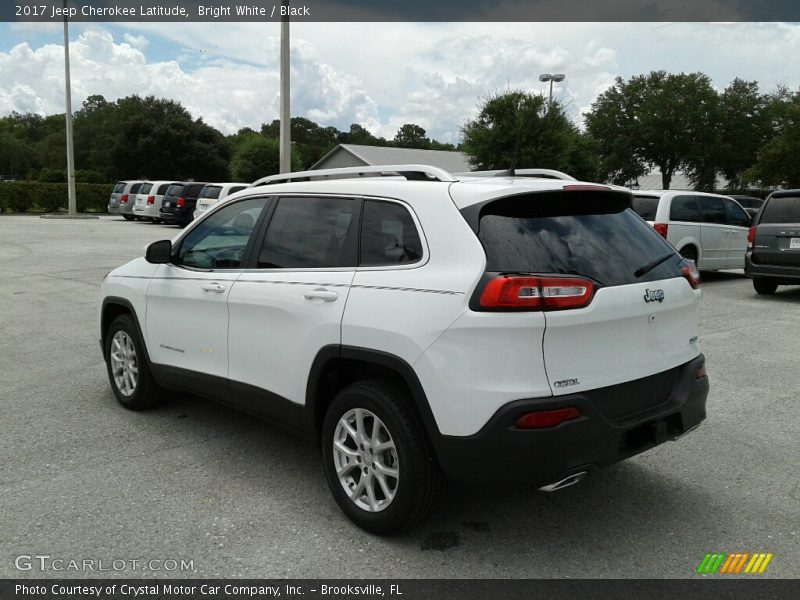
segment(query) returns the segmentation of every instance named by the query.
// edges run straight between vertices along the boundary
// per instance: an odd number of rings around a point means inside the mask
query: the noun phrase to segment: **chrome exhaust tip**
[[[584,471],[570,475],[557,482],[540,487],[538,491],[553,492],[571,486],[578,483],[587,475],[588,471]]]

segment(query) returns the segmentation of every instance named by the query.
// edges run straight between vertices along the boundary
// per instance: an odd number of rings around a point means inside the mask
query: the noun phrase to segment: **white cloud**
[[[409,121],[423,125],[436,140],[457,142],[459,127],[474,114],[479,100],[512,86],[546,94],[546,86],[537,80],[542,72],[565,72],[568,78],[554,87],[554,96],[567,104],[570,116],[578,123],[597,95],[612,85],[616,76],[628,77],[655,69],[707,72],[717,87],[722,89],[735,77],[758,80],[765,92],[780,84],[800,88],[800,26],[770,23],[342,23],[297,23],[292,26],[292,113],[345,130],[354,121],[381,135],[391,138],[399,126]],[[110,26],[117,34],[94,25],[82,26],[72,44],[73,96],[77,108],[86,96],[99,93],[111,100],[137,92],[180,100],[194,115],[230,134],[242,126],[257,127],[278,117],[278,25],[273,23],[132,24]],[[63,47],[38,41],[0,50],[0,114],[13,110],[51,113],[63,111]],[[11,26],[16,35],[42,36],[60,42],[58,32],[50,28]]]

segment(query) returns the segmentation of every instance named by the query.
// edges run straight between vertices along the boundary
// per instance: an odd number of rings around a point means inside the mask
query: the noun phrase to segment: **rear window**
[[[761,211],[761,217],[759,223],[800,223],[800,195],[795,196],[775,196],[769,199],[764,207]]]
[[[660,198],[659,197],[645,196],[633,196],[632,206],[633,210],[646,221],[654,221]]]
[[[638,278],[633,275],[636,270],[652,260],[674,252],[673,248],[631,210],[616,200],[608,201],[591,194],[567,201],[562,195],[551,199],[525,195],[493,202],[482,209],[479,224],[479,236],[487,255],[487,271],[506,273],[569,274],[588,277],[605,286],[616,286],[670,278],[680,276],[678,255]]]
[[[131,194],[135,194],[139,193],[139,189],[142,187],[142,183],[137,183],[132,185],[129,192]]]
[[[151,190],[154,184],[150,183],[146,183],[142,185],[142,186],[139,190],[138,194],[148,194]]]
[[[169,186],[167,190],[166,195],[171,196],[180,196],[183,189],[183,184],[174,184]]]
[[[112,193],[122,193],[127,183],[123,182],[117,182],[114,188]]]
[[[158,195],[164,195],[167,191],[171,184],[162,184],[158,189],[156,193]]]
[[[221,186],[216,186],[206,185],[201,191],[198,198],[218,199],[222,188]]]
[[[206,184],[194,184],[185,186],[184,195],[189,198],[196,198],[201,190],[205,187]]]

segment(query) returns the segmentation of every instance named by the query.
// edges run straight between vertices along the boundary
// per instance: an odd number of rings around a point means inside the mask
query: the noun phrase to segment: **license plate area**
[[[796,250],[794,249],[800,250],[800,237],[793,237],[789,239],[789,249]]]

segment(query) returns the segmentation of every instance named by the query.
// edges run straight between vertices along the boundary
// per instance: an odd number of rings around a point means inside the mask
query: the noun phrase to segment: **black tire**
[[[127,214],[124,214],[122,215],[125,220],[130,221],[134,219],[135,218],[131,215]]]
[[[339,507],[356,525],[372,533],[384,535],[412,526],[425,518],[435,506],[441,494],[444,484],[444,477],[420,418],[413,408],[408,393],[400,386],[388,380],[369,380],[355,383],[342,390],[332,402],[325,415],[321,438],[324,470],[331,491]],[[337,474],[334,459],[334,438],[339,420],[350,411],[359,408],[369,411],[378,417],[390,435],[395,445],[399,476],[396,481],[395,494],[388,506],[378,512],[371,512],[358,506],[351,500]],[[360,466],[356,470],[361,478]]]
[[[143,343],[139,335],[138,329],[131,316],[126,314],[117,317],[111,324],[106,332],[104,357],[106,361],[108,378],[114,394],[118,401],[126,408],[133,410],[142,410],[150,408],[162,402],[166,392],[155,382],[150,371]],[[138,373],[137,380],[132,392],[127,395],[121,390],[112,371],[112,347],[115,336],[119,332],[123,332],[132,343],[135,354],[135,362]]]
[[[761,295],[771,295],[775,293],[778,287],[778,283],[768,279],[760,278],[753,278],[753,286],[756,292]]]
[[[680,255],[684,258],[691,260],[697,264],[697,253],[695,249],[690,246],[686,246],[680,250]]]

